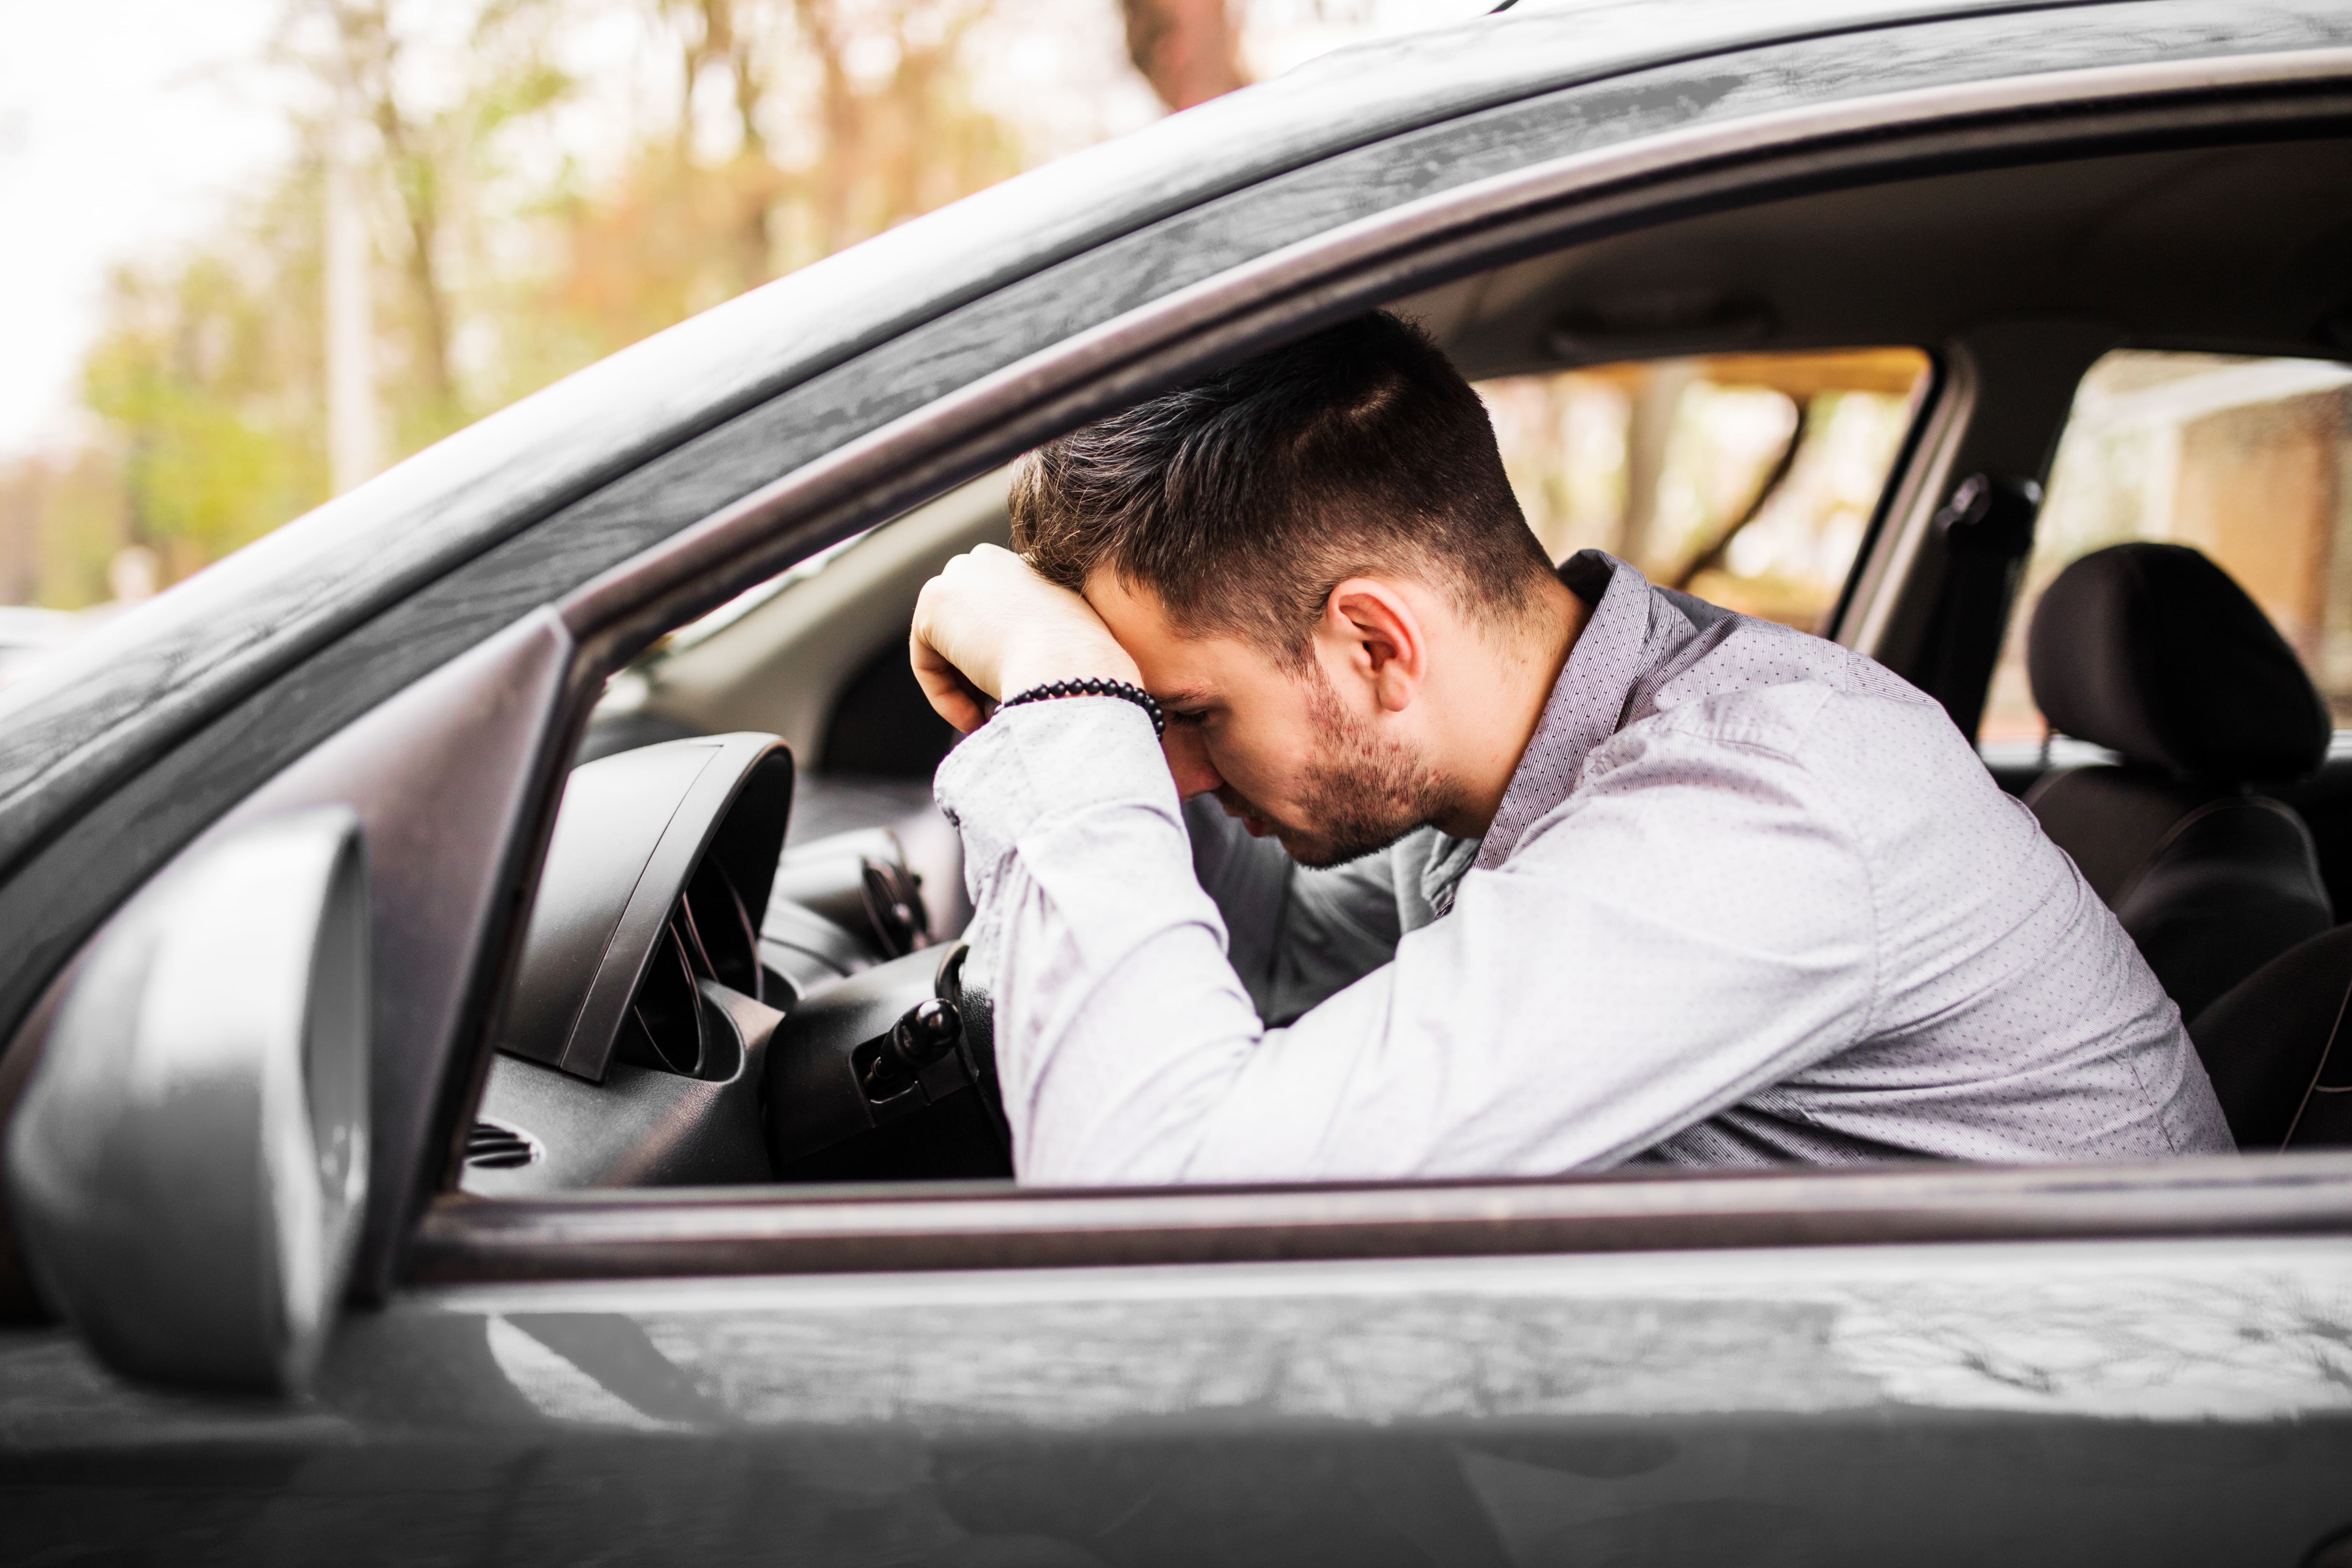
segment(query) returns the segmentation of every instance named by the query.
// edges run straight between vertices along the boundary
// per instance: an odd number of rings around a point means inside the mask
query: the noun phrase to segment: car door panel
[[[2352,1514],[2338,1481],[2352,1461],[2352,1250],[2321,1240],[2031,1245],[520,1286],[414,1293],[346,1325],[310,1410],[228,1411],[117,1385],[53,1331],[0,1338],[0,1494],[36,1500],[47,1540],[98,1541],[139,1522],[150,1545],[243,1562],[334,1548],[340,1561],[413,1562],[435,1550],[520,1562],[735,1561],[1148,1563],[1207,1562],[2289,1563]],[[75,1487],[47,1485],[65,1452],[87,1458]]]
[[[497,895],[527,847],[535,785],[560,767],[554,723],[573,647],[553,615],[535,613],[404,690],[291,764],[190,842],[183,860],[247,825],[319,805],[345,804],[358,812],[370,861],[374,961],[370,1202],[353,1273],[353,1291],[362,1298],[382,1293],[416,1212],[441,1183],[455,1142],[453,1119],[478,1066],[454,1049],[478,1022],[490,978],[481,960],[505,951],[493,921],[512,907]],[[0,1300],[25,1297],[21,1267],[0,1214]],[[4,1121],[25,1080],[22,1068],[0,1089],[0,1119]],[[70,968],[48,990],[50,1004],[71,980]]]

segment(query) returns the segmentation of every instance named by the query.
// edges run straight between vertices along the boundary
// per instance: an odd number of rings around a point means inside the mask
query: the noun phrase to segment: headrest
[[[2034,700],[2054,730],[2184,778],[2227,784],[2293,780],[2315,772],[2326,757],[2332,727],[2329,711],[2293,650],[2257,605],[2224,571],[2194,548],[2135,542],[2094,552],[2067,566],[2043,594],[2029,630],[2028,669]]]

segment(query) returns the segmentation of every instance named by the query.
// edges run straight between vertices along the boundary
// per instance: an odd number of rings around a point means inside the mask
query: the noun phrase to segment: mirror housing
[[[7,1143],[8,1203],[42,1290],[110,1366],[127,1374],[169,1383],[261,1393],[297,1394],[306,1387],[336,1313],[362,1215],[367,1179],[370,1020],[368,881],[358,818],[335,806],[265,821],[205,848],[149,886],[94,939],[50,1029]]]

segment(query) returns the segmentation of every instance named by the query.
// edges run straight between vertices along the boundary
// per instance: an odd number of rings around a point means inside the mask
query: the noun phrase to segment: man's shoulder
[[[1778,753],[1793,760],[1844,731],[1910,732],[1948,725],[1935,701],[1874,660],[1818,636],[1746,616],[1728,614],[1706,629],[1685,658],[1675,660],[1636,708],[1624,733],[1643,726],[1700,742]]]

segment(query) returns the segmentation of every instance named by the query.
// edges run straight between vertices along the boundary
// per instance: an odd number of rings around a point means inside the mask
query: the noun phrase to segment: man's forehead
[[[1150,584],[1129,580],[1107,563],[1094,566],[1084,584],[1084,595],[1101,614],[1115,609],[1122,614],[1147,613],[1164,624],[1167,618],[1163,600]]]
[[[1087,581],[1085,596],[1143,671],[1146,684],[1163,703],[1186,704],[1212,700],[1222,694],[1235,666],[1265,661],[1244,639],[1222,633],[1189,633],[1176,626],[1152,587],[1121,577],[1108,566],[1097,566]]]
[[[1145,643],[1155,652],[1164,648],[1171,653],[1185,645],[1203,640],[1185,636],[1170,617],[1162,599],[1150,584],[1138,583],[1122,576],[1108,564],[1096,567],[1086,581],[1084,595],[1124,644]]]

